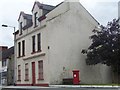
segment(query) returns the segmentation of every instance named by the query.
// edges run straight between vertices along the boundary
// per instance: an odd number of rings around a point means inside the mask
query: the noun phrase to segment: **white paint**
[[[25,39],[26,50],[25,48],[25,57],[17,58],[16,56],[17,61],[17,65],[21,65],[22,71],[22,78],[21,82],[17,82],[17,84],[31,84],[32,82],[32,72],[31,63],[34,61],[36,64],[36,83],[38,84],[43,83],[54,84],[58,84],[62,83],[62,79],[65,78],[72,78],[73,76],[73,72],[71,71],[76,70],[76,69],[80,71],[80,75],[79,75],[81,83],[88,83],[86,84],[94,83],[92,84],[99,83],[111,83],[111,81],[110,68],[104,65],[99,64],[94,66],[87,66],[85,62],[85,58],[87,58],[82,54],[81,53],[82,49],[87,49],[90,44],[89,36],[92,34],[92,31],[98,24],[88,12],[83,8],[79,2],[64,2],[53,10],[47,14],[47,18],[41,22],[40,23],[39,27],[35,28],[32,27],[24,31],[22,36],[16,35],[17,39],[16,43],[20,42]],[[31,54],[32,50],[32,36],[34,35],[38,35],[36,34],[41,33],[41,42],[42,52]],[[44,74],[44,80],[37,80],[38,78],[38,62],[39,60],[43,60]],[[24,81],[25,77],[25,63],[29,63],[29,81]],[[43,54],[41,53],[45,53],[45,56],[41,56],[37,56]],[[31,57],[31,58],[27,60],[22,60],[29,57]],[[37,45],[36,43],[36,47],[37,49]],[[36,40],[37,42],[37,37]],[[49,50],[48,48],[49,45]]]
[[[118,3],[118,18],[120,18],[120,0]]]

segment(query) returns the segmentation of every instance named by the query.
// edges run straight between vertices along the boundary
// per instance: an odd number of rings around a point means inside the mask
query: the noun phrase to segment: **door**
[[[79,70],[74,70],[73,73],[73,84],[79,84],[80,80],[79,79]]]
[[[32,62],[32,85],[35,85],[36,80],[35,77],[35,62]]]

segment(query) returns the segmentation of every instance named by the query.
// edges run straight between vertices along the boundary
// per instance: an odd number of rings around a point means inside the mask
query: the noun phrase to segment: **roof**
[[[32,11],[33,13],[33,10],[36,4],[37,4],[37,5],[40,9],[44,9],[50,11],[53,9],[54,9],[55,6],[44,4],[41,3],[37,1],[36,0],[33,6]]]
[[[2,54],[2,59],[6,59],[10,57],[10,56],[14,54],[14,47],[12,47],[8,49],[3,51]]]
[[[32,20],[32,15],[31,14],[27,14],[22,11],[21,10],[18,20],[18,22],[21,16],[21,15],[25,18],[23,19]]]
[[[32,11],[33,12],[35,6],[37,3],[37,6],[41,9],[43,9],[43,16],[39,17],[38,20],[40,21],[46,18],[45,15],[59,6],[63,3],[64,2],[62,2],[55,6],[44,4],[41,3],[37,1],[36,0],[33,6]],[[27,24],[23,27],[23,31],[24,30],[32,26],[33,24],[32,19],[32,15],[24,13],[25,12],[21,11],[19,16],[18,21],[19,21],[21,14],[24,18],[25,19],[27,20]],[[93,19],[99,24],[99,22],[86,10],[82,5],[81,3],[81,5]]]
[[[33,24],[32,20],[27,20],[27,24],[23,27],[23,31],[24,30],[32,26]]]
[[[21,14],[24,18],[25,20],[26,18],[27,23],[23,28],[24,30],[32,26],[33,22],[32,24],[32,15],[24,13],[25,12],[21,11],[18,19],[18,22],[21,16]]]

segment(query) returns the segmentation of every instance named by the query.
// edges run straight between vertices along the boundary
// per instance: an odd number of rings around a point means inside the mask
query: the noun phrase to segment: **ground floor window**
[[[18,81],[21,81],[21,67],[22,66],[18,65]]]
[[[29,79],[29,74],[28,63],[26,63],[25,66],[25,81],[28,81]]]
[[[39,80],[43,80],[44,79],[43,74],[43,60],[39,60],[41,61],[38,61],[38,78]]]

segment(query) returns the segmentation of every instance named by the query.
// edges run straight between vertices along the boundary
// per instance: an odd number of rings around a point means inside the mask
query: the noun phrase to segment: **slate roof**
[[[19,21],[21,15],[25,18],[23,19],[31,20],[32,19],[32,15],[31,14],[27,14],[22,11],[21,10],[18,20]]]
[[[43,10],[43,15],[40,17],[38,17],[38,21],[40,21],[46,18],[45,15],[57,7],[63,3],[64,2],[62,2],[55,6],[44,4],[41,3],[37,1],[36,0],[33,6],[32,11],[33,13],[33,10],[36,4],[38,5],[36,6],[40,7],[38,8]],[[32,15],[28,14],[27,14],[22,11],[19,16],[18,22],[19,20],[21,15],[23,15],[23,17],[27,20],[27,24],[23,27],[23,31],[24,30],[32,26],[33,24],[32,19]],[[81,5],[93,19],[99,24],[99,23],[87,10]]]
[[[10,56],[14,54],[14,47],[12,47],[6,50],[2,51],[2,60],[9,58]]]
[[[33,6],[32,10],[32,12],[34,8],[37,3],[37,6],[41,9],[50,11],[55,8],[55,6],[44,4],[41,3],[37,1],[36,0]]]
[[[21,14],[24,18],[25,20],[26,18],[27,24],[23,27],[23,31],[24,30],[32,26],[33,24],[32,19],[32,15],[24,13],[25,12],[21,11],[19,16],[18,21],[19,21]]]

